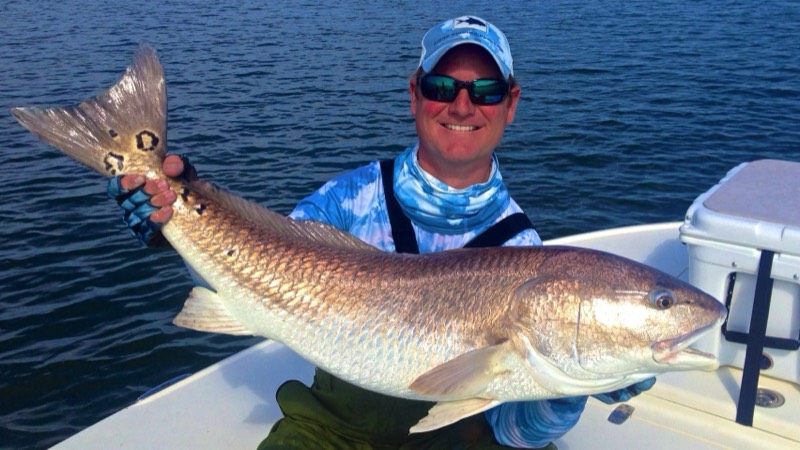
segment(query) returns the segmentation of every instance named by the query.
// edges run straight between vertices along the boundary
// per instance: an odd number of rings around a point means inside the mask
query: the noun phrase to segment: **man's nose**
[[[467,116],[474,113],[475,106],[470,99],[466,88],[461,88],[456,97],[453,101],[450,106],[450,110],[452,114],[462,116]]]

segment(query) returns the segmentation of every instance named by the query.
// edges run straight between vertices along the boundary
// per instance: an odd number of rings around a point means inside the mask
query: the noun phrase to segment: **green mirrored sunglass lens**
[[[496,104],[502,101],[508,91],[508,85],[504,80],[490,79],[477,79],[471,82],[464,82],[456,80],[450,77],[438,75],[425,75],[419,78],[420,89],[424,97],[431,100],[446,102],[450,102],[455,99],[460,89],[464,87],[468,91],[471,101],[476,104],[487,105]]]

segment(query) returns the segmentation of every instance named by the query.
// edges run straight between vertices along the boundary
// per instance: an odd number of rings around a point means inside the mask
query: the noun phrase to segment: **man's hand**
[[[177,200],[177,193],[171,190],[168,182],[164,179],[146,179],[142,174],[129,174],[113,178],[109,181],[107,189],[108,196],[114,199],[119,204],[123,211],[123,220],[140,242],[147,246],[159,245],[163,240],[159,229],[173,216],[172,204]],[[195,179],[196,174],[192,165],[185,159],[177,155],[168,155],[163,162],[162,169],[165,175],[172,177],[182,177],[188,180]]]
[[[163,225],[171,218],[173,213],[172,204],[177,199],[177,195],[174,191],[170,190],[167,182],[163,179],[154,179],[146,180],[142,175],[134,174],[129,174],[120,178],[119,183],[123,193],[134,191],[139,188],[150,197],[148,203],[156,209],[146,217],[141,219],[149,218],[152,221]]]
[[[169,188],[168,183],[163,179],[155,179],[145,180],[144,176],[137,174],[129,174],[121,177],[119,181],[120,188],[125,191],[133,191],[142,186],[142,191],[150,196],[149,204],[157,209],[149,215],[149,219],[153,222],[164,225],[172,216],[173,210],[171,206],[177,198],[177,194]],[[182,175],[185,167],[183,159],[177,155],[168,155],[163,162],[162,169],[167,176],[174,177],[178,177]]]

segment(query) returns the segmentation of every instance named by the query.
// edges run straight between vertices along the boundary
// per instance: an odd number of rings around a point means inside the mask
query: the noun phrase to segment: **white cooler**
[[[695,348],[718,355],[722,365],[743,367],[750,324],[759,265],[762,251],[774,252],[770,276],[773,284],[766,332],[767,336],[761,363],[761,374],[790,381],[800,378],[800,300],[800,163],[774,160],[759,160],[739,165],[730,171],[716,186],[698,197],[689,209],[680,231],[681,239],[687,246],[689,257],[689,282],[729,305],[729,317],[725,326],[726,336],[720,333],[699,342]]]

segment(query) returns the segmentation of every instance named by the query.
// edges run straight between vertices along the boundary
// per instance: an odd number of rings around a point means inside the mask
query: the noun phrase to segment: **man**
[[[507,125],[513,122],[521,91],[513,77],[513,62],[506,37],[498,28],[478,17],[464,16],[441,23],[426,33],[422,41],[422,54],[417,75],[408,83],[418,140],[394,160],[375,162],[335,178],[298,204],[291,217],[300,220],[318,220],[336,226],[382,250],[394,252],[425,253],[469,246],[516,245],[541,245],[541,240],[519,206],[511,199],[500,174],[494,153]],[[441,429],[409,436],[408,429],[426,414],[432,403],[393,398],[358,388],[318,369],[310,388],[295,380],[281,386],[276,396],[284,415],[259,448],[471,448],[544,447],[574,426],[585,405],[586,397],[504,404]],[[157,235],[158,225],[168,220],[176,197],[163,180],[146,181],[140,176],[130,175],[112,180],[109,191],[114,198],[138,198],[126,211],[126,218],[143,241]],[[173,155],[164,160],[164,173],[179,177],[187,167],[182,159]],[[649,382],[604,396],[603,401],[620,401],[652,386]]]

